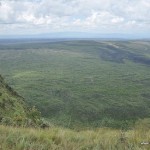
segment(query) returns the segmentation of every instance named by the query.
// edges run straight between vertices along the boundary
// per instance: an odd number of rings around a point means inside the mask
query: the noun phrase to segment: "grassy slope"
[[[40,118],[40,114],[34,107],[31,109],[29,109],[25,103],[23,98],[16,93],[11,87],[6,84],[2,76],[0,74],[0,124],[10,125],[17,126],[37,126],[41,125],[36,121],[41,121]],[[41,122],[39,122],[39,123],[43,123]]]
[[[28,103],[32,105],[36,105],[42,112],[43,115],[49,118],[54,122],[65,126],[82,125],[88,126],[91,124],[98,126],[108,124],[111,122],[109,118],[120,120],[133,119],[140,117],[150,117],[150,111],[149,93],[150,83],[150,73],[149,69],[150,61],[150,43],[145,41],[112,42],[78,41],[73,41],[69,42],[50,43],[34,44],[24,44],[0,45],[0,71],[5,75],[7,80],[22,96],[26,98]]]
[[[0,126],[0,149],[3,150],[37,150],[149,150],[150,147],[148,143],[148,145],[143,145],[140,143],[144,142],[146,143],[150,141],[150,132],[147,128],[143,128],[132,130],[126,131],[126,132],[104,128],[93,130],[79,131],[79,132],[66,129],[58,128],[52,128],[44,130],[18,128],[14,128],[10,127]]]
[[[2,77],[0,75],[0,117],[1,119],[6,117],[10,117],[11,118],[17,116],[17,115],[26,116],[27,111],[27,107],[25,105],[23,98],[21,97],[7,85]]]

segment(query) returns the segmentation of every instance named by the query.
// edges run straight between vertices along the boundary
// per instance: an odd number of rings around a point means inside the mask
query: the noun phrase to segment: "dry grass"
[[[148,150],[150,149],[150,145],[149,144],[145,145],[140,144],[143,142],[149,142],[150,140],[150,131],[145,129],[139,128],[141,129],[136,129],[124,132],[119,130],[115,130],[106,128],[102,128],[94,130],[80,131],[79,132],[67,129],[57,128],[52,128],[44,130],[38,129],[15,128],[12,127],[0,126],[0,150]]]

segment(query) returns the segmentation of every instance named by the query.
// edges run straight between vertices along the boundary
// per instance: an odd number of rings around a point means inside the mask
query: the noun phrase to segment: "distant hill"
[[[62,39],[66,38],[71,39],[85,39],[83,38],[88,39],[86,38],[91,39],[95,38],[100,39],[113,39],[111,40],[118,39],[126,40],[133,39],[150,39],[150,36],[147,34],[135,34],[123,33],[125,34],[121,33],[97,33],[91,32],[93,33],[87,32],[53,32],[49,33],[34,34],[14,35],[0,35],[0,39],[48,39],[46,38],[51,39]]]
[[[5,82],[2,76],[0,74],[0,124],[10,125],[17,126],[36,126],[40,125],[40,113],[33,107],[32,109],[28,108],[24,101],[24,99],[20,96],[6,83]]]

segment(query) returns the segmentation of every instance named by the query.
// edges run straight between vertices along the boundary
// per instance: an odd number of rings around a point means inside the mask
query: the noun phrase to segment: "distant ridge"
[[[44,33],[28,35],[0,35],[0,39],[9,39],[26,38],[30,38],[45,39],[49,38],[54,39],[62,39],[66,38],[73,39],[79,38],[77,39],[91,39],[95,38],[102,39],[150,39],[150,36],[146,34],[129,34],[113,33],[96,33],[80,32],[54,32],[50,33]]]

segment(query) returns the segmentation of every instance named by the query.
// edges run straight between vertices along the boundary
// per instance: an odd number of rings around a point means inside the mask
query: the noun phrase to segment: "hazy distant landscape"
[[[149,92],[150,86],[150,42],[145,40],[115,41],[103,41],[94,39],[92,40],[51,40],[33,41],[29,42],[24,40],[24,42],[15,40],[12,42],[6,40],[2,43],[0,43],[0,71],[7,81],[20,95],[24,97],[28,105],[33,106],[35,105],[41,112],[43,117],[48,119],[52,123],[62,126],[73,128],[98,127],[105,126],[119,128],[127,128],[133,124],[137,119],[142,118],[150,117],[150,102],[149,100],[150,96]]]

